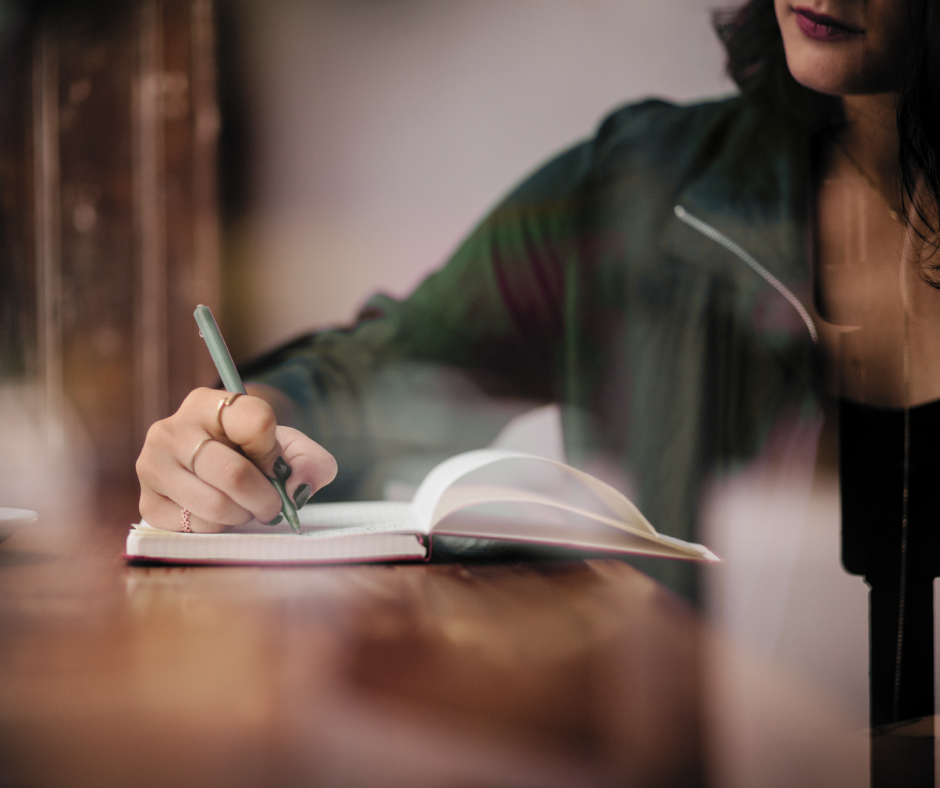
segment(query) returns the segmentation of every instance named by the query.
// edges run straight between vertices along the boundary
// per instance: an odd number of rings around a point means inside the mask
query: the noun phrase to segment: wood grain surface
[[[296,785],[483,786],[658,786],[745,785],[762,774],[762,784],[851,785],[867,772],[865,738],[840,732],[837,719],[771,670],[737,653],[708,631],[686,604],[630,566],[616,560],[285,568],[155,568],[126,566],[120,551],[135,502],[103,499],[93,521],[45,522],[0,544],[0,786],[292,786]]]

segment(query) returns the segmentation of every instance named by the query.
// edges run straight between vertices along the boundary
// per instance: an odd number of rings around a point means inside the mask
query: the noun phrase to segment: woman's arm
[[[192,393],[174,416],[153,425],[138,463],[142,514],[152,525],[179,530],[181,508],[189,509],[193,530],[214,531],[250,520],[276,517],[278,498],[259,470],[235,450],[238,446],[269,474],[278,455],[293,468],[287,490],[293,493],[304,484],[316,491],[341,474],[325,493],[331,498],[380,497],[385,479],[422,475],[431,465],[456,452],[488,444],[511,417],[553,397],[562,328],[565,279],[563,267],[576,237],[578,183],[590,158],[589,145],[581,145],[552,162],[510,195],[472,234],[444,269],[429,277],[408,299],[400,302],[382,295],[371,299],[354,327],[320,332],[294,342],[241,370],[251,396],[240,398],[218,418],[218,404],[224,392],[202,389]],[[207,438],[212,439],[195,454],[196,447]]]

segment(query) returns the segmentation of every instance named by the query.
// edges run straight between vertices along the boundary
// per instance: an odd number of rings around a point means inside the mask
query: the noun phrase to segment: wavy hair
[[[911,204],[926,228],[930,244],[937,249],[940,230],[940,170],[937,165],[940,154],[940,4],[935,0],[907,0],[911,43],[899,85],[897,109],[899,184],[904,206]],[[727,71],[745,97],[756,103],[792,116],[812,129],[843,120],[839,98],[818,93],[797,83],[787,67],[783,43],[772,0],[750,0],[740,7],[716,12],[713,24],[727,52]],[[940,271],[938,263],[930,266],[933,271]],[[930,281],[937,288],[940,282]]]

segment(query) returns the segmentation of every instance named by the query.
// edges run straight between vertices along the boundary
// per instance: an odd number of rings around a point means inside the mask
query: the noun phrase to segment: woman
[[[918,437],[912,407],[940,397],[940,295],[931,284],[940,178],[936,165],[940,69],[932,41],[940,40],[938,13],[928,0],[752,1],[719,24],[742,97],[685,107],[650,101],[621,109],[606,119],[593,139],[570,149],[529,178],[482,223],[447,265],[401,304],[383,296],[371,300],[354,328],[307,336],[244,371],[256,381],[250,394],[221,409],[219,391],[195,390],[174,416],[153,426],[138,463],[142,516],[158,527],[213,532],[255,517],[266,522],[278,515],[279,499],[257,468],[233,450],[236,445],[270,474],[279,456],[293,468],[287,488],[301,501],[336,477],[324,495],[374,495],[382,479],[414,457],[435,457],[488,442],[520,401],[558,401],[562,406],[567,452],[575,464],[613,456],[646,515],[666,534],[693,539],[743,478],[752,490],[772,489],[775,477],[810,481],[828,392],[845,399],[844,455],[856,460],[872,415],[880,433],[901,435],[900,487],[872,493],[868,458],[842,465],[846,500],[870,493],[858,516],[846,511],[846,565],[866,574],[876,591],[931,574],[932,560],[900,566],[901,548],[922,545],[914,530]],[[873,654],[878,686],[889,686],[887,700],[872,701],[874,723],[932,712],[919,666],[911,690],[894,680],[899,661],[884,667]],[[645,568],[686,595],[695,595],[694,577],[687,566],[661,561]],[[889,529],[865,519],[872,500],[907,501]],[[884,602],[893,650],[904,625],[906,592]],[[770,527],[780,507],[760,506],[755,526]],[[886,574],[868,560],[887,551],[897,558]]]

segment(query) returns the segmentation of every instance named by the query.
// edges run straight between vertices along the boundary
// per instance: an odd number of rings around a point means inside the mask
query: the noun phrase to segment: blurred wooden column
[[[196,304],[206,303],[218,310],[218,223],[216,189],[216,145],[220,120],[216,102],[213,9],[211,0],[141,0],[131,3],[70,3],[39,21],[32,38],[32,189],[36,319],[36,376],[41,382],[47,413],[55,418],[66,398],[77,412],[95,448],[99,482],[108,485],[129,485],[134,477],[134,463],[149,425],[172,412],[192,387],[211,383],[216,377],[191,315]]]

